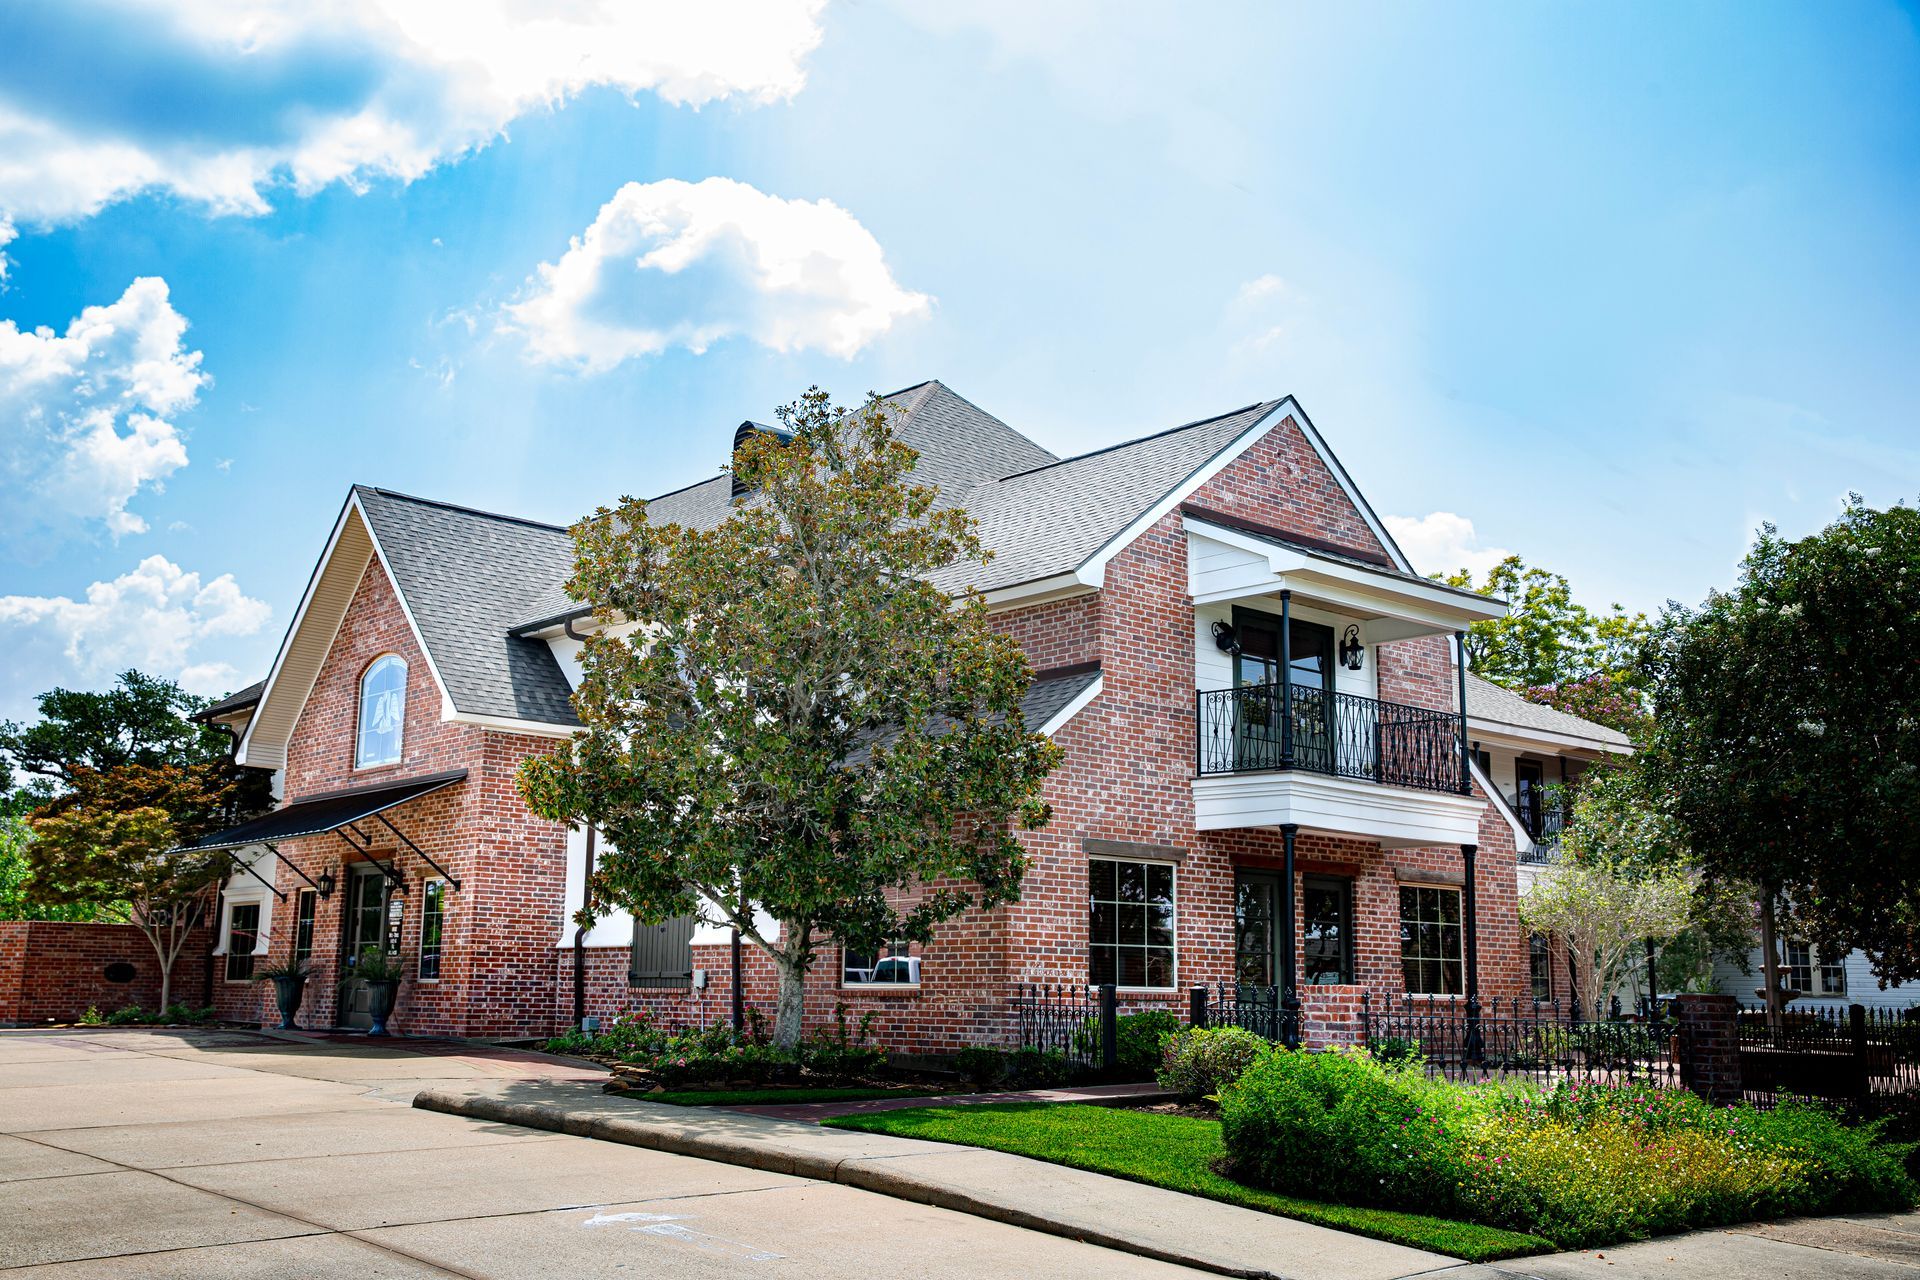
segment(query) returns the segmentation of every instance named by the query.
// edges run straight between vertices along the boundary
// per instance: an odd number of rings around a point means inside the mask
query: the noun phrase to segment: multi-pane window
[[[1089,973],[1092,984],[1140,988],[1172,988],[1175,978],[1175,887],[1173,866],[1159,863],[1105,859],[1090,860],[1089,923]]]
[[[1552,999],[1551,949],[1548,936],[1537,932],[1529,935],[1528,943],[1529,953],[1529,969],[1531,996],[1534,1001],[1545,1001]]]
[[[300,890],[297,899],[293,952],[295,962],[305,962],[312,958],[317,896],[314,890]]]
[[[1411,994],[1448,995],[1464,993],[1463,937],[1460,890],[1456,888],[1406,885],[1400,888],[1400,916],[1402,963],[1406,991]]]
[[[399,656],[388,654],[377,659],[368,667],[361,681],[355,767],[365,767],[398,762],[401,758],[405,708],[407,665]]]
[[[917,985],[920,980],[921,959],[905,941],[885,944],[876,955],[843,949],[843,985]]]
[[[1846,980],[1843,955],[1824,949],[1819,950],[1817,965],[1815,961],[1815,950],[1810,943],[1803,941],[1788,941],[1785,946],[1786,960],[1783,977],[1786,989],[1805,994],[1823,996],[1845,996]]]
[[[254,968],[254,951],[259,939],[260,905],[255,903],[229,905],[227,953],[225,959],[225,979],[230,982],[251,980]]]
[[[428,879],[423,886],[418,978],[423,981],[437,980],[440,976],[443,938],[445,925],[447,882],[439,879]]]
[[[1302,891],[1303,982],[1307,985],[1347,984],[1354,982],[1351,894],[1353,882],[1343,878],[1308,876],[1303,878]]]

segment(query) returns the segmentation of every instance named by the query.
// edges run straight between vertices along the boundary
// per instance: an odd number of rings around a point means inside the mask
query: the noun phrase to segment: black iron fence
[[[1786,1093],[1863,1105],[1920,1088],[1920,1022],[1906,1017],[1903,1010],[1870,1009],[1857,1005],[1793,1003],[1772,1017],[1762,1005],[1743,1005],[1737,1019],[1743,1093],[1750,1101],[1765,1104]]]
[[[1543,864],[1553,862],[1557,856],[1562,833],[1570,820],[1571,806],[1562,799],[1551,798],[1538,790],[1519,793],[1509,798],[1509,803],[1520,823],[1533,842],[1533,848],[1520,852],[1519,860],[1526,863]]]
[[[1196,769],[1201,776],[1289,768],[1418,789],[1459,793],[1465,791],[1461,717],[1453,712],[1405,705],[1302,685],[1266,684],[1196,693]]]
[[[1430,1073],[1465,1082],[1526,1076],[1544,1083],[1565,1080],[1614,1084],[1638,1083],[1674,1088],[1682,1084],[1680,1026],[1665,1018],[1578,1019],[1558,1003],[1495,999],[1475,1011],[1458,999],[1407,997],[1398,1002],[1361,997],[1361,1042],[1381,1058],[1420,1057]]]
[[[1299,1007],[1287,1008],[1276,986],[1223,985],[1209,988],[1196,986],[1190,993],[1189,1021],[1191,1025],[1216,1027],[1237,1026],[1276,1043],[1299,1045],[1301,1036],[1301,1016]]]

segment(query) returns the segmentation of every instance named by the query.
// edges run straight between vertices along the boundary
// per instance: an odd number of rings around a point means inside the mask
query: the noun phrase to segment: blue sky
[[[663,10],[581,3],[534,27],[507,0],[393,14],[373,0],[326,10],[187,3],[158,9],[88,0],[35,14],[0,55],[0,402],[0,711],[18,717],[52,683],[95,687],[133,663],[218,693],[264,672],[349,483],[364,482],[560,522],[627,492],[648,496],[713,474],[734,425],[818,382],[847,399],[936,376],[1061,454],[1283,394],[1297,395],[1424,571],[1516,552],[1569,576],[1582,599],[1649,609],[1722,585],[1761,520],[1798,534],[1826,524],[1849,489],[1882,506],[1920,492],[1920,44],[1911,7],[1869,4],[1341,6],[940,3],[741,0]]]

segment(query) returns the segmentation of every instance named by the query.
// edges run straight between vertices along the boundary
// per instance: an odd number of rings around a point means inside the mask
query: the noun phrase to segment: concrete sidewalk
[[[565,1082],[475,1081],[426,1089],[413,1100],[418,1108],[633,1145],[854,1187],[1224,1275],[1313,1277],[1317,1280],[1390,1280],[1463,1267],[1457,1259],[1158,1188],[1001,1152],[837,1129],[733,1111],[673,1107],[605,1093],[590,1085]]]

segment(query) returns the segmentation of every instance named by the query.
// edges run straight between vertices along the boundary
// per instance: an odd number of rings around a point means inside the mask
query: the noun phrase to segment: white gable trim
[[[1104,675],[1099,675],[1079,694],[1050,718],[1038,731],[1045,736],[1052,737],[1102,693],[1104,685]]]
[[[1242,455],[1285,417],[1290,399],[1282,402],[1196,468],[1182,481],[1117,534],[1112,537],[1074,571],[1074,578],[1085,586],[1096,589],[1104,586],[1104,571],[1108,562],[1184,501],[1203,484]]]
[[[1533,847],[1534,841],[1478,763],[1469,758],[1469,765],[1472,778],[1478,782],[1494,810],[1503,817],[1512,830],[1516,852],[1525,852]]]

